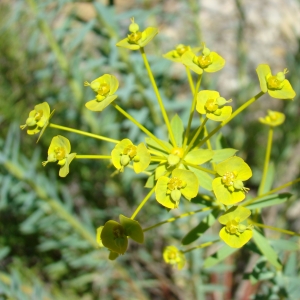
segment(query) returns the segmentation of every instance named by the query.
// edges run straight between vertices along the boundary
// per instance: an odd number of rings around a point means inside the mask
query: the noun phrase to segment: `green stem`
[[[270,125],[269,129],[267,147],[265,157],[263,173],[260,185],[258,191],[258,195],[260,195],[263,193],[267,176],[268,169],[270,158],[272,145],[273,135],[273,127],[271,126]]]
[[[296,183],[300,182],[300,178],[298,178],[294,180],[278,187],[264,194],[251,199],[250,199],[242,204],[240,205],[244,207],[245,207],[251,204],[256,201],[261,199],[271,194],[276,193],[276,192],[292,185]]]
[[[228,123],[240,113],[253,103],[263,95],[264,95],[264,92],[261,91],[255,96],[250,99],[245,103],[238,108],[238,109],[233,112],[230,118],[224,121],[217,127],[204,138],[197,146],[198,147],[200,147],[209,139],[223,127]]]
[[[155,141],[164,149],[169,153],[169,149],[154,135],[147,129],[141,124],[137,121],[130,115],[119,106],[117,104],[113,103],[111,104],[121,113],[132,122],[139,128],[147,135]]]
[[[186,150],[185,151],[185,156],[189,151],[192,147],[193,147],[194,143],[198,137],[201,133],[203,129],[204,127],[205,129],[205,125],[208,120],[208,118],[206,117],[199,127],[192,140],[189,144]]]
[[[155,157],[151,156],[151,162],[159,162],[166,161],[168,160],[164,157]]]
[[[76,155],[75,158],[78,159],[111,159],[111,156],[109,155]]]
[[[193,96],[195,92],[195,89],[192,76],[189,68],[187,67],[186,66],[186,71],[188,80],[192,94]]]
[[[204,208],[191,212],[185,213],[175,217],[170,218],[164,221],[163,221],[151,226],[144,229],[142,230],[145,232],[162,225],[164,224],[173,222],[177,220],[178,219],[193,215],[197,213],[202,212],[209,210],[210,210],[214,207],[204,207]]]
[[[298,233],[291,231],[275,227],[259,223],[257,223],[250,219],[248,219],[248,221],[249,223],[254,225],[255,226],[268,229],[283,233],[290,235],[296,236],[300,236],[300,233]]]
[[[86,136],[91,137],[93,138],[102,140],[113,143],[119,143],[120,141],[113,139],[102,136],[95,134],[94,134],[79,130],[67,127],[58,125],[56,124],[51,123],[50,122],[49,127],[54,128],[71,132]]]
[[[145,66],[147,70],[148,74],[149,77],[155,93],[164,119],[166,125],[169,133],[170,139],[174,147],[176,147],[176,141],[173,133],[171,127],[165,108],[159,92],[153,75],[146,55],[143,47],[141,47],[140,50]]]
[[[14,176],[18,179],[23,181],[27,183],[32,189],[36,194],[38,198],[48,203],[49,205],[57,215],[69,223],[80,236],[84,239],[94,248],[98,248],[94,234],[92,234],[85,228],[83,223],[75,217],[67,210],[63,206],[58,200],[49,197],[45,189],[41,186],[37,185],[34,179],[33,180],[29,179],[24,171],[17,165],[7,160],[4,163],[5,168]]]
[[[186,253],[192,251],[196,249],[199,249],[207,247],[215,243],[220,241],[220,239],[216,240],[210,242],[204,243],[200,245],[193,247],[184,251],[181,251],[182,253]]]
[[[201,73],[198,77],[195,90],[193,94],[193,100],[190,111],[189,119],[187,129],[186,128],[184,139],[183,146],[182,148],[184,149],[188,141],[188,137],[190,132],[191,125],[197,100],[197,94],[200,87],[202,76],[202,74]]]
[[[132,215],[131,218],[133,221],[134,219],[138,213],[146,203],[154,192],[155,190],[155,186],[154,186],[151,191],[150,191],[139,205]]]
[[[189,166],[193,167],[194,168],[198,169],[207,173],[209,173],[215,175],[216,173],[215,171],[208,169],[205,168],[191,163],[189,163],[185,161],[183,161],[183,164]]]

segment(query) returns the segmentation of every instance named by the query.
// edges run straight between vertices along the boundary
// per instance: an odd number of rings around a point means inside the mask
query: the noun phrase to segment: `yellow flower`
[[[241,248],[245,244],[251,239],[253,234],[252,231],[252,225],[247,226],[240,223],[245,220],[251,215],[251,211],[246,208],[238,206],[233,206],[227,211],[218,219],[221,224],[226,225],[221,230],[219,234],[220,238],[228,245],[233,248]]]
[[[139,25],[134,22],[134,18],[131,19],[132,23],[129,27],[130,34],[128,34],[128,37],[120,41],[115,46],[127,48],[133,50],[138,50],[141,48],[146,46],[158,33],[158,29],[153,27],[149,27],[147,28],[142,32],[139,31]]]
[[[272,127],[278,126],[282,124],[285,120],[285,116],[283,113],[270,110],[268,110],[268,114],[267,116],[263,118],[259,118],[259,122],[260,122],[263,124],[268,125]]]
[[[58,135],[58,136],[53,137],[48,150],[48,156],[47,160],[42,163],[44,167],[48,162],[54,162],[58,161],[58,165],[60,165],[59,176],[61,177],[65,177],[69,172],[69,165],[76,155],[76,153],[70,153],[71,151],[71,147],[70,143],[68,139],[62,136]]]
[[[188,200],[197,196],[199,187],[198,180],[196,176],[193,172],[186,170],[180,169],[176,169],[172,171],[172,176],[171,178],[164,176],[159,177],[155,189],[156,199],[159,203],[168,208],[173,209],[178,207],[181,196],[182,195]]]
[[[182,44],[179,44],[175,49],[170,51],[163,55],[164,58],[171,60],[175,62],[180,62],[182,61],[181,58],[184,53],[188,51],[193,51],[191,52],[196,53],[201,49],[200,47],[196,48],[191,48],[190,46]]]
[[[141,143],[137,146],[133,145],[133,143],[128,139],[124,139],[117,144],[111,153],[113,165],[121,172],[123,172],[125,166],[127,166],[132,160],[133,164],[133,168],[136,173],[139,173],[145,170],[149,166],[151,159],[150,153],[149,152],[145,145]]]
[[[25,125],[21,125],[20,127],[23,131],[27,126],[27,134],[32,135],[36,134],[36,133],[40,132],[40,134],[37,141],[40,139],[44,131],[49,123],[49,121],[52,116],[54,112],[54,109],[50,114],[50,108],[48,103],[47,102],[43,102],[43,103],[36,105],[33,110],[29,113],[29,117],[27,118],[26,123]]]
[[[245,194],[249,189],[244,187],[243,181],[248,180],[252,176],[252,172],[249,166],[240,158],[235,156],[229,158],[221,163],[217,164],[215,169],[217,173],[220,177],[215,178],[212,183],[214,192],[218,201],[226,205],[231,205],[237,203],[241,201],[245,198]]]
[[[164,249],[163,254],[164,261],[168,264],[172,264],[170,265],[176,266],[177,264],[177,268],[180,270],[184,267],[186,260],[183,252],[179,250],[174,246],[168,246]]]
[[[262,92],[266,93],[267,92],[271,97],[279,99],[293,99],[296,95],[296,94],[292,87],[290,83],[286,78],[285,80],[285,73],[286,75],[289,71],[285,68],[283,72],[278,72],[276,76],[272,75],[269,65],[263,64],[262,64],[257,67],[256,71],[258,75]]]
[[[210,49],[206,48],[205,44],[203,43],[202,53],[200,56],[196,56],[192,51],[188,51],[183,54],[181,58],[183,64],[198,74],[202,74],[204,72],[202,71],[209,72],[216,72],[220,70],[224,67],[225,63],[225,60],[219,55],[215,52],[211,52]]]
[[[232,111],[232,107],[230,106],[225,106],[225,104],[230,102],[233,100],[226,100],[222,97],[220,97],[220,95],[217,91],[203,90],[198,93],[197,98],[197,103],[196,110],[201,114],[205,114],[207,118],[216,121],[223,121],[227,119],[231,116]]]
[[[89,110],[94,111],[101,111],[103,110],[118,97],[114,94],[118,88],[119,84],[117,79],[114,75],[104,74],[104,75],[94,80],[90,83],[86,81],[84,84],[86,86],[90,86],[92,90],[96,93],[96,99],[94,99],[86,103],[85,105]]]

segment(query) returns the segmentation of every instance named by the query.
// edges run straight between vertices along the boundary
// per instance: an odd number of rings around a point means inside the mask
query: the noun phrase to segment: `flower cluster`
[[[95,94],[95,99],[88,101],[85,105],[87,109],[96,112],[101,112],[110,105],[116,109],[141,129],[147,136],[145,143],[134,144],[128,137],[119,141],[93,134],[89,135],[115,144],[110,153],[102,153],[96,156],[71,154],[71,146],[68,139],[60,135],[53,137],[49,147],[47,160],[43,162],[44,167],[48,162],[57,162],[60,167],[59,176],[64,177],[69,173],[69,164],[76,158],[108,159],[116,169],[113,174],[126,173],[125,169],[133,169],[135,173],[145,173],[148,177],[145,187],[151,189],[139,205],[130,218],[120,215],[119,222],[110,220],[98,228],[96,237],[98,245],[109,250],[109,259],[113,260],[127,251],[129,238],[138,243],[144,243],[144,231],[139,222],[133,219],[154,194],[157,203],[168,210],[177,209],[183,200],[189,201],[209,198],[211,204],[205,208],[217,211],[219,221],[223,226],[219,233],[220,239],[232,248],[239,248],[246,244],[253,236],[253,225],[245,223],[251,215],[251,210],[243,204],[249,190],[243,183],[252,177],[252,170],[243,159],[235,155],[237,150],[228,148],[214,149],[209,139],[238,114],[264,94],[267,93],[272,97],[280,99],[293,99],[296,94],[286,78],[287,70],[272,75],[269,65],[259,65],[257,69],[261,92],[249,100],[232,114],[232,107],[227,104],[233,101],[222,98],[217,90],[200,90],[201,79],[205,71],[209,73],[220,71],[225,65],[224,57],[209,49],[203,42],[202,47],[194,48],[188,45],[181,44],[163,56],[168,59],[183,64],[187,70],[191,70],[199,75],[192,101],[189,120],[186,126],[177,114],[170,121],[160,96],[143,48],[158,34],[158,28],[149,27],[142,31],[132,18],[127,37],[117,43],[117,46],[133,50],[140,50],[168,130],[169,138],[161,139],[157,137],[114,102],[117,98],[116,92],[120,83],[114,75],[105,74],[90,82],[84,82],[84,86],[89,86]],[[52,115],[49,105],[45,102],[34,107],[22,128],[28,128],[27,133],[31,135],[40,132],[40,136],[48,126],[81,134],[88,135],[81,131],[48,123]],[[180,251],[174,246],[167,246],[162,254],[165,262],[182,269],[185,264],[185,251]],[[283,123],[285,118],[284,114],[269,110],[267,117],[258,119],[262,123],[272,128]],[[195,110],[199,113],[200,125],[193,130],[192,123]],[[267,156],[260,190],[263,190],[265,181],[269,157]],[[207,121],[210,128],[216,126],[209,134],[206,125]],[[160,226],[163,222],[151,227]],[[201,245],[192,249],[201,248]],[[171,223],[177,218],[172,218]],[[195,213],[187,213],[186,216]]]

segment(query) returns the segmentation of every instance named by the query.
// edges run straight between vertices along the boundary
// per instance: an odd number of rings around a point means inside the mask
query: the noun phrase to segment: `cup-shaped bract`
[[[126,48],[132,50],[138,50],[141,48],[146,46],[158,33],[158,29],[153,27],[149,27],[144,30],[144,31],[140,32],[138,24],[135,23],[133,18],[131,19],[132,23],[129,27],[130,34],[128,34],[127,38],[124,39],[120,41],[116,44],[116,46]]]
[[[99,227],[97,231],[97,240],[98,244],[99,244],[98,240],[100,240],[103,246],[107,248],[111,251],[109,258],[112,260],[118,256],[113,253],[122,254],[126,252],[128,245],[128,237],[139,243],[144,243],[144,236],[143,231],[140,225],[137,221],[133,220],[122,215],[119,216],[120,223],[112,220],[107,221],[104,226]],[[99,232],[99,238],[98,236]]]
[[[244,221],[251,215],[251,211],[249,209],[239,206],[233,206],[221,216],[218,219],[221,224],[226,225],[221,230],[219,234],[220,238],[228,245],[233,248],[240,248],[248,242],[252,237],[252,226],[247,226],[241,223]]]
[[[86,103],[85,105],[89,110],[94,111],[102,111],[111,103],[117,98],[117,97],[118,96],[113,94],[117,91],[119,84],[119,83],[116,77],[112,75],[108,74],[104,74],[104,75],[92,81],[91,83],[87,82],[84,83],[85,86],[90,86],[92,90],[96,93],[96,98]]]
[[[210,49],[206,48],[205,44],[203,44],[202,53],[202,54],[198,56],[193,53],[192,51],[188,51],[183,54],[181,58],[182,63],[187,67],[192,70],[199,75],[203,73],[203,71],[211,73],[216,72],[220,70],[224,67],[225,63],[225,59],[215,52],[210,51]]]
[[[170,178],[165,176],[161,176],[158,180],[155,189],[156,196],[156,200],[162,205],[170,209],[173,209],[178,207],[180,200],[182,194],[187,200],[191,200],[193,198],[197,196],[199,187],[198,179],[194,173],[190,171],[181,169],[174,169],[172,173],[172,177]]]
[[[198,52],[201,48],[200,47],[196,48],[192,48],[188,45],[180,44],[176,46],[176,48],[170,51],[163,55],[163,57],[172,61],[177,62],[182,62],[181,58],[184,53],[188,51],[192,51],[194,54]]]
[[[273,127],[275,127],[281,125],[285,120],[285,116],[283,113],[275,111],[269,110],[268,111],[268,115],[263,118],[259,118],[259,122],[266,125]]]
[[[252,176],[252,172],[249,166],[245,163],[243,159],[236,156],[233,156],[220,163],[216,165],[215,170],[220,177],[216,177],[213,181],[212,185],[213,187],[213,191],[218,201],[226,205],[232,205],[241,201],[245,198],[245,194],[249,189],[244,187],[243,181],[247,180]]]
[[[151,160],[151,156],[149,151],[146,146],[142,143],[136,146],[128,139],[124,139],[118,143],[112,151],[111,153],[113,165],[121,172],[123,171],[125,166],[126,166],[131,162],[133,162],[133,168],[136,173],[139,173],[145,170],[149,165]]]
[[[55,162],[57,161],[60,166],[59,175],[61,177],[66,177],[69,172],[69,166],[71,162],[75,157],[77,153],[70,153],[71,151],[71,147],[70,143],[68,139],[62,136],[58,135],[58,136],[53,137],[48,150],[48,156],[47,160],[42,163],[44,167],[48,162]]]
[[[52,116],[54,112],[54,109],[50,114],[50,108],[48,102],[44,102],[36,105],[33,110],[29,113],[29,117],[26,119],[26,123],[25,124],[20,126],[21,129],[25,129],[27,126],[27,134],[32,135],[36,134],[36,133],[40,132],[40,136],[39,134],[38,140],[40,139],[44,131],[49,123],[49,121]]]
[[[178,270],[180,270],[184,267],[186,260],[183,252],[179,250],[174,246],[168,246],[164,249],[163,253],[163,257],[165,262],[174,266],[177,266]]]
[[[286,68],[283,72],[279,72],[275,75],[272,75],[271,69],[270,69],[269,65],[265,64],[261,64],[257,67],[256,71],[258,75],[259,80],[261,89],[264,93],[268,92],[269,95],[274,98],[286,100],[292,100],[296,95],[296,94],[292,87],[290,83],[286,78],[285,80],[285,74],[289,73],[288,72]]]
[[[217,91],[203,90],[198,93],[197,97],[197,101],[196,110],[201,114],[206,115],[207,118],[216,121],[223,121],[227,119],[231,116],[232,111],[232,107],[231,106],[227,106],[224,104],[231,102],[231,100],[226,100],[222,97],[220,97],[220,95]]]

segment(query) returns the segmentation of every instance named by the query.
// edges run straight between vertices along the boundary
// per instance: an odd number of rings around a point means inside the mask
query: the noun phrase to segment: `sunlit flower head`
[[[139,31],[139,25],[134,22],[134,18],[132,18],[131,21],[132,22],[129,27],[129,32],[130,32],[126,38],[120,41],[115,46],[122,47],[133,50],[138,50],[141,48],[146,46],[158,33],[158,29],[153,27],[150,27],[146,28],[143,32]]]
[[[231,102],[233,100],[226,100],[222,97],[220,97],[220,95],[217,91],[203,90],[198,93],[197,98],[197,103],[196,110],[201,114],[206,115],[207,118],[216,121],[223,121],[227,119],[231,116],[232,111],[232,107],[230,106],[226,106],[226,104]]]
[[[114,94],[118,88],[119,84],[117,79],[114,75],[104,74],[104,75],[94,80],[90,83],[86,81],[84,84],[86,86],[90,86],[92,90],[96,93],[96,98],[86,103],[85,105],[89,110],[94,111],[101,111],[103,110],[118,97]]]
[[[25,124],[20,126],[21,130],[27,128],[27,134],[32,135],[36,134],[36,133],[40,132],[40,136],[39,134],[38,140],[40,139],[44,131],[49,123],[49,121],[52,116],[54,112],[54,109],[50,114],[50,108],[48,103],[47,102],[43,102],[43,103],[36,105],[33,110],[29,113],[29,117],[26,119],[26,123]]]
[[[287,100],[285,99],[293,99],[296,95],[296,94],[292,87],[290,83],[286,78],[285,80],[285,76],[288,72],[287,68],[286,70],[285,68],[283,72],[279,72],[275,75],[272,75],[269,65],[265,64],[262,64],[257,67],[256,71],[258,75],[261,89],[264,93],[268,92],[269,95],[274,98]]]
[[[285,116],[283,113],[270,110],[268,110],[268,115],[263,118],[259,118],[259,122],[261,122],[261,123],[269,126],[274,127],[281,125],[285,120]]]
[[[245,198],[245,194],[249,189],[244,186],[243,181],[248,180],[252,176],[252,172],[249,166],[244,161],[244,160],[236,156],[229,158],[222,162],[216,165],[215,170],[219,176],[213,180],[213,191],[215,194],[218,201],[226,205],[231,205],[237,203],[241,201]]]
[[[220,70],[224,67],[225,63],[225,61],[220,55],[215,52],[210,51],[210,49],[206,47],[204,43],[203,42],[202,52],[200,56],[195,55],[192,51],[188,51],[183,54],[181,58],[182,63],[193,71],[198,74],[202,74],[204,72],[202,71],[209,72],[216,72]]]
[[[62,136],[58,135],[58,136],[53,137],[48,150],[48,156],[47,160],[42,163],[44,167],[48,162],[58,162],[58,165],[60,165],[59,176],[62,177],[66,177],[69,172],[69,165],[75,157],[77,153],[70,153],[71,151],[71,147],[70,143],[68,139]]]
[[[181,169],[173,170],[171,178],[164,176],[159,177],[155,188],[156,198],[157,201],[164,206],[171,209],[177,208],[179,204],[182,194],[187,200],[191,200],[193,198],[197,196],[199,187],[198,179],[194,173],[190,171]]]
[[[182,55],[188,51],[192,51],[195,55],[201,48],[200,47],[196,48],[192,48],[188,45],[180,44],[176,46],[176,48],[170,51],[163,55],[163,57],[172,61],[177,62],[182,62],[181,57],[182,59]]]
[[[163,253],[163,257],[165,262],[174,266],[177,266],[178,270],[180,270],[184,267],[186,260],[183,252],[179,250],[174,246],[168,246],[164,249]]]
[[[219,234],[220,238],[228,245],[233,248],[241,248],[245,244],[251,239],[253,234],[252,231],[252,225],[247,226],[247,225],[241,223],[244,221],[251,215],[251,211],[249,209],[239,206],[233,206],[227,211],[218,219],[221,224],[225,225],[221,230]]]
[[[137,147],[128,139],[124,139],[117,144],[111,153],[113,165],[122,173],[124,169],[131,161],[133,164],[133,168],[136,173],[139,173],[145,170],[149,166],[151,159],[150,153],[146,147],[142,142]]]

